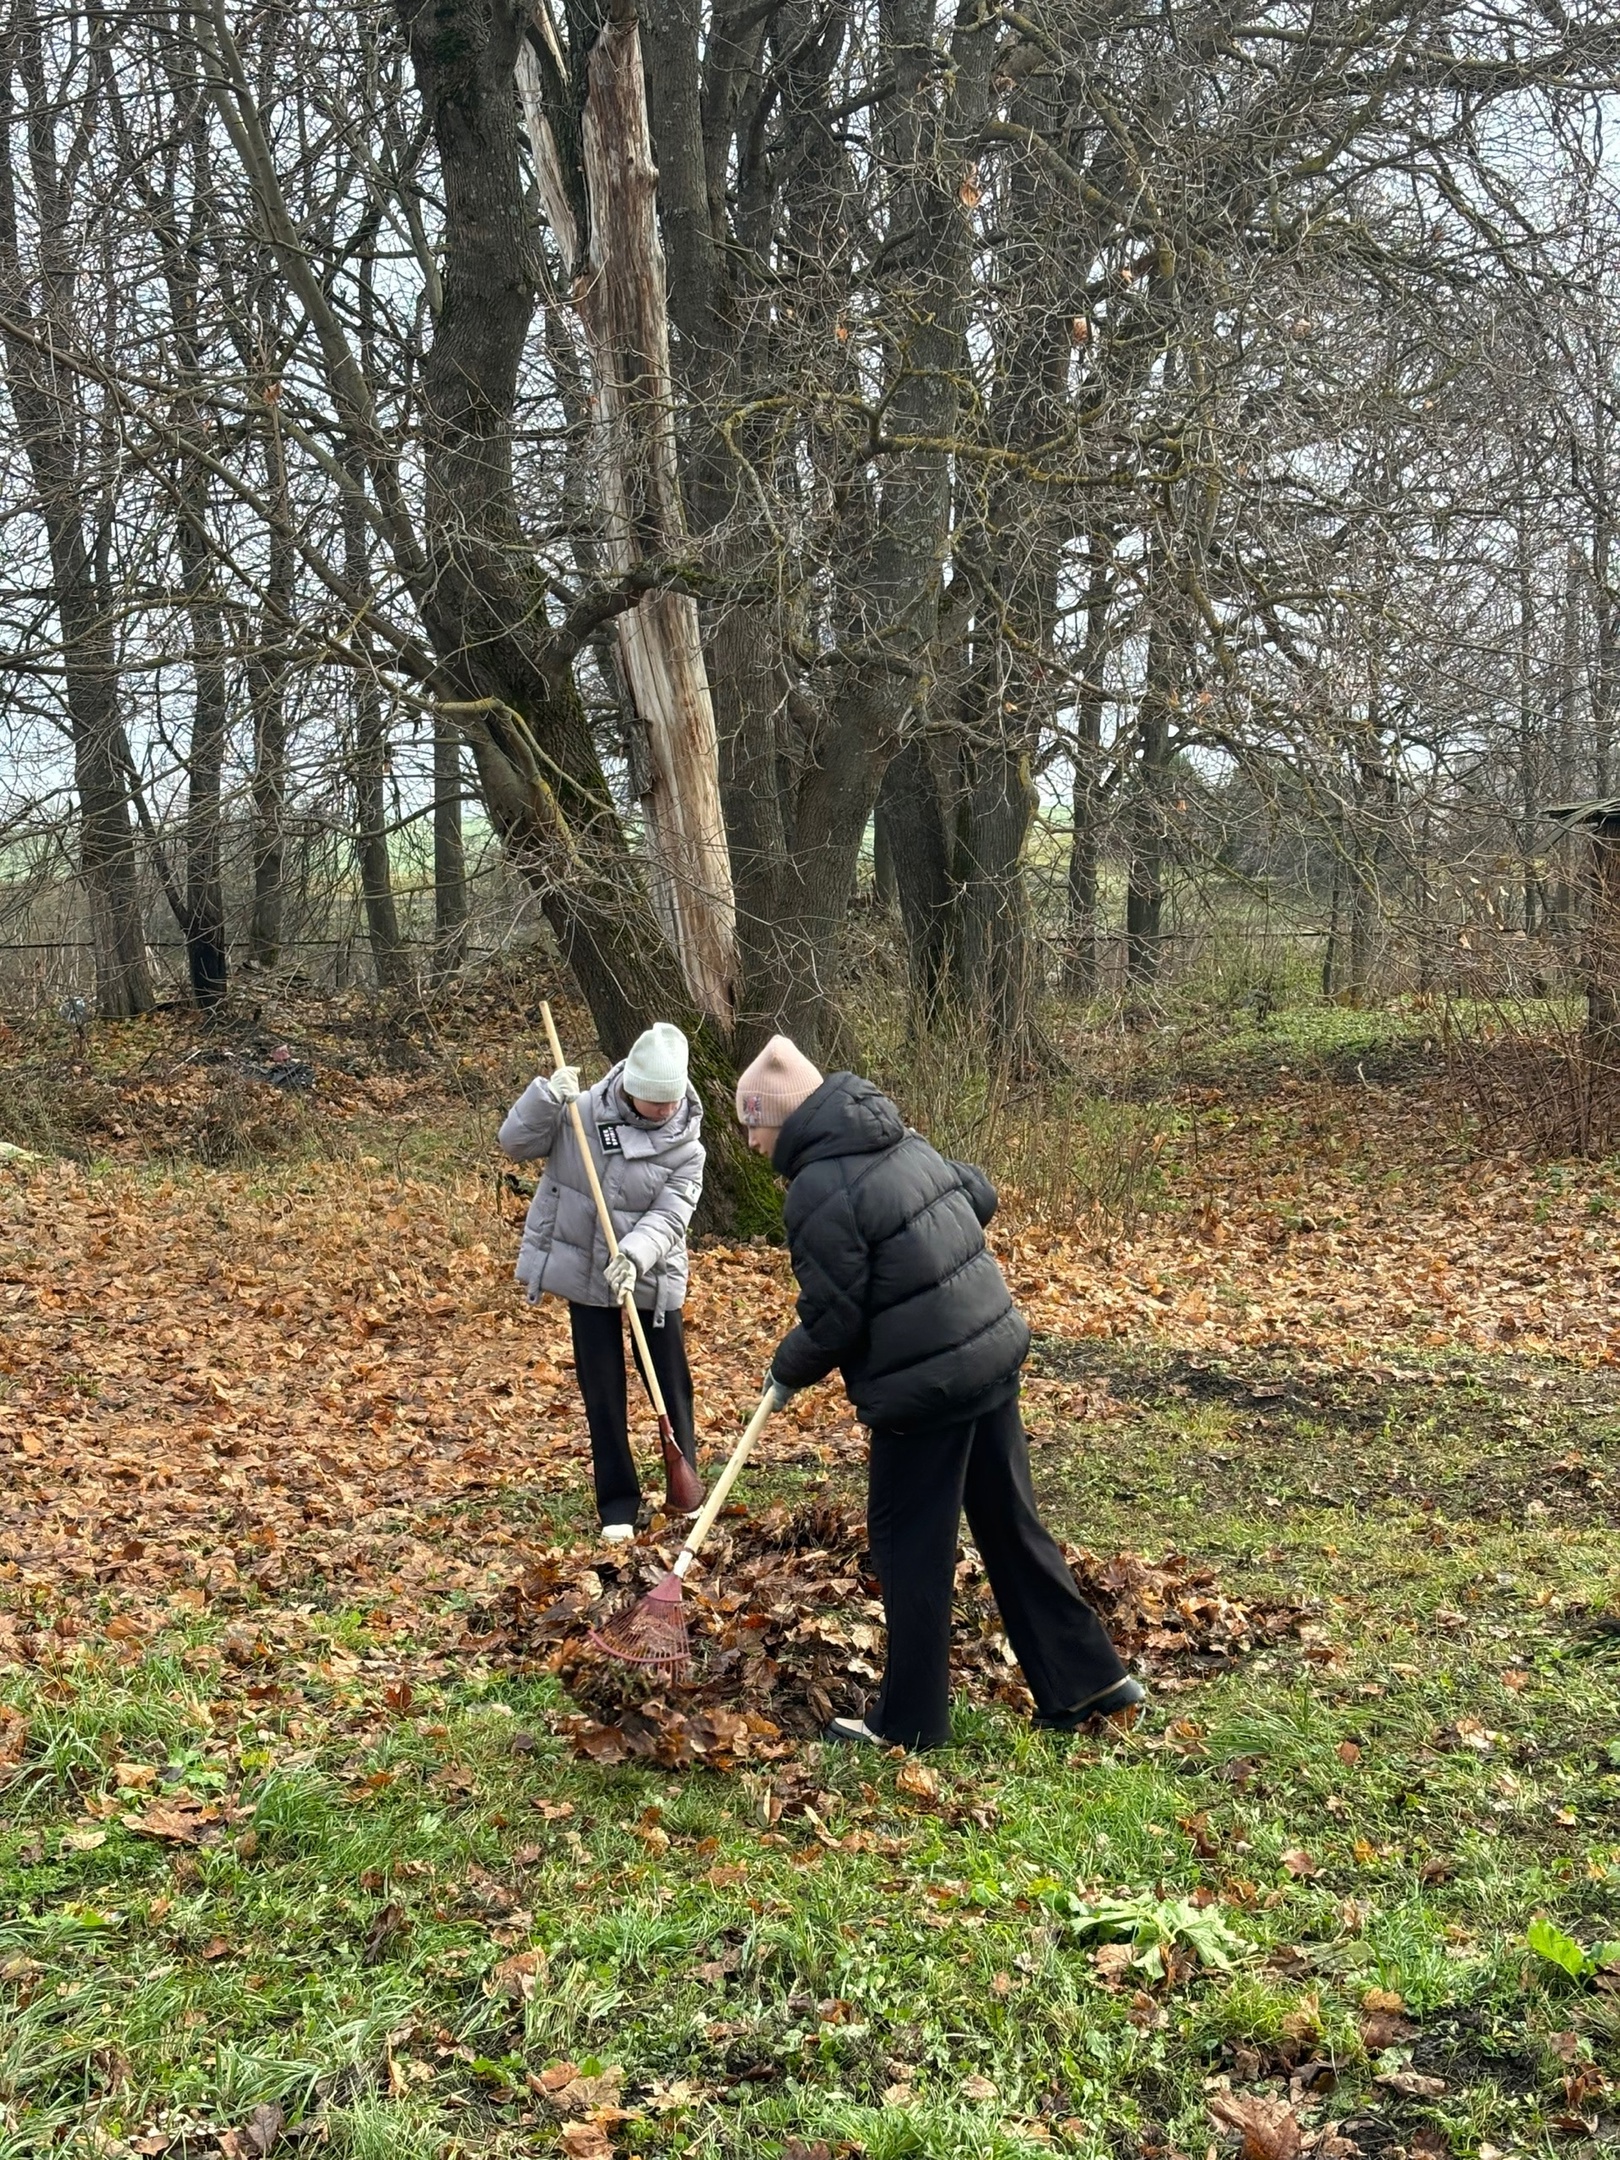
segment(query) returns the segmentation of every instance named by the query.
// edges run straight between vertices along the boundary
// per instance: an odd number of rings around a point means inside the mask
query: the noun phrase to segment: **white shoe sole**
[[[633,1540],[635,1533],[634,1526],[630,1524],[611,1524],[602,1527],[599,1534],[602,1541],[610,1543],[627,1542]]]

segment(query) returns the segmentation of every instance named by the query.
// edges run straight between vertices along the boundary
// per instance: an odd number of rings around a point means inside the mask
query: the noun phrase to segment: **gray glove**
[[[580,1094],[578,1069],[571,1066],[560,1066],[550,1075],[547,1083],[554,1098],[565,1108],[576,1101]]]
[[[799,1390],[788,1386],[777,1378],[773,1370],[768,1369],[763,1388],[771,1394],[771,1413],[775,1414],[783,1411]]]
[[[638,1271],[635,1261],[621,1250],[609,1263],[604,1271],[606,1281],[619,1305],[627,1304],[632,1298],[638,1277]]]

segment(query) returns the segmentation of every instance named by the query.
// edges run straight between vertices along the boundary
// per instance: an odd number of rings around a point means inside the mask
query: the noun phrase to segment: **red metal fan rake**
[[[774,1405],[774,1388],[768,1387],[694,1524],[670,1571],[648,1592],[621,1613],[590,1629],[588,1639],[598,1650],[620,1662],[673,1676],[691,1664],[688,1624],[683,1602],[683,1580],[708,1536]]]

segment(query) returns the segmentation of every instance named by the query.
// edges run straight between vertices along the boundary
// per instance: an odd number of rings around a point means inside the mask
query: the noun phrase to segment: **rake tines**
[[[682,1581],[703,1545],[776,1402],[775,1385],[768,1387],[718,1481],[714,1486],[671,1569],[653,1589],[625,1611],[590,1630],[588,1639],[602,1652],[624,1663],[663,1670],[672,1675],[690,1664],[688,1628],[682,1605]]]
[[[595,1648],[623,1663],[662,1670],[672,1675],[689,1665],[691,1657],[680,1575],[670,1572],[649,1592],[623,1611],[590,1630],[588,1638]]]

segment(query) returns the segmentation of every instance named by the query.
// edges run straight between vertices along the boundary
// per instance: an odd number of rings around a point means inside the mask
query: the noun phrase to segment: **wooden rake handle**
[[[610,1258],[616,1258],[619,1250],[616,1234],[586,1134],[582,1116],[577,1099],[569,1105],[573,1127]],[[625,1302],[631,1328],[646,1385],[661,1428],[672,1430],[661,1388],[653,1367],[640,1316],[633,1296]],[[555,1066],[562,1067],[566,1062],[549,1003],[543,1000],[541,1010]]]
[[[685,1576],[708,1536],[736,1480],[745,1466],[754,1446],[772,1411],[775,1391],[773,1386],[768,1386],[732,1454],[711,1491],[674,1564],[672,1572],[677,1578]]]

